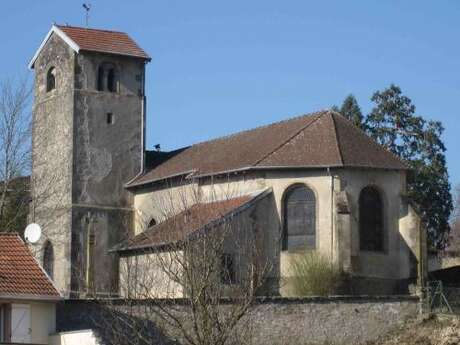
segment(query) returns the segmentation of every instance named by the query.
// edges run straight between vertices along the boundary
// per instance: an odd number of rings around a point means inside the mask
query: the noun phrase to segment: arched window
[[[157,223],[155,219],[153,218],[152,217],[148,223],[148,228],[155,226]]]
[[[104,70],[103,66],[99,66],[98,68],[97,83],[97,90],[99,91],[103,91],[104,89]]]
[[[361,191],[359,199],[359,223],[360,245],[360,249],[366,251],[384,251],[384,233],[383,210],[383,202],[379,191],[375,187],[367,186]]]
[[[51,279],[53,279],[54,271],[54,252],[52,244],[50,241],[47,241],[44,248],[43,259],[43,267]]]
[[[107,88],[109,92],[116,92],[116,85],[115,76],[115,72],[114,68],[110,68],[108,69],[107,78]]]
[[[117,92],[118,90],[118,86],[117,73],[115,67],[112,63],[102,63],[98,68],[97,73],[97,77],[96,86],[98,91],[102,91]]]
[[[288,190],[284,198],[284,220],[283,243],[283,250],[308,249],[316,249],[316,199],[313,191],[307,187],[302,185],[297,185]]]
[[[56,71],[54,67],[50,67],[47,73],[46,90],[48,92],[49,92],[55,89],[56,85]]]

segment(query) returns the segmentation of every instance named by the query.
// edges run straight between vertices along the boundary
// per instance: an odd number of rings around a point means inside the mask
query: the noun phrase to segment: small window
[[[110,112],[106,114],[106,120],[107,124],[111,125],[112,124],[114,123],[114,117],[113,113],[110,113]]]
[[[47,81],[46,88],[47,92],[49,92],[55,89],[56,85],[56,71],[54,67],[52,67],[48,70],[47,75]]]
[[[236,282],[236,274],[234,264],[233,256],[230,254],[223,254],[221,258],[221,283],[226,284],[235,284]]]
[[[368,186],[361,191],[359,199],[359,225],[360,245],[360,249],[366,251],[384,251],[384,234],[383,211],[383,204],[381,196],[378,190],[374,187]]]
[[[107,76],[107,88],[109,92],[116,92],[115,72],[114,69],[114,68],[110,68],[108,71]]]
[[[157,223],[155,219],[153,218],[151,218],[148,224],[148,226],[149,228],[155,226]]]
[[[45,246],[44,248],[43,261],[43,267],[44,269],[51,279],[53,279],[54,273],[54,252],[53,247],[50,241],[48,241]]]

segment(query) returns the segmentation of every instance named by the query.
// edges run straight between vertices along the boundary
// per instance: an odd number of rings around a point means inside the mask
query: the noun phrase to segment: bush
[[[335,293],[340,281],[340,271],[332,265],[328,258],[314,251],[311,251],[296,255],[292,258],[291,265],[291,269],[293,293],[298,296],[327,296]]]

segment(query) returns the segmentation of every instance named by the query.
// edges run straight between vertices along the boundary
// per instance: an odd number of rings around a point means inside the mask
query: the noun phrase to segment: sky
[[[447,147],[447,157],[450,179],[453,186],[460,184],[460,125],[458,105],[460,100],[460,0],[412,0],[284,1],[258,0],[204,1],[152,0],[148,1],[88,0],[92,4],[89,27],[126,31],[153,58],[147,68],[147,142],[149,147],[160,143],[162,150],[168,150],[337,105],[351,92],[355,95],[365,114],[372,109],[371,94],[395,82],[416,106],[418,114],[426,118],[441,121],[445,128],[443,138]],[[0,79],[33,75],[26,65],[53,23],[85,26],[85,14],[80,0],[16,0],[1,2],[0,38],[3,43],[0,61]]]

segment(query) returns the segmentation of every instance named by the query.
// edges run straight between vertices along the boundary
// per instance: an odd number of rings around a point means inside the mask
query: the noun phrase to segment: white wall
[[[80,331],[67,332],[63,332],[50,336],[49,345],[100,345],[95,336],[92,330],[82,330]]]

